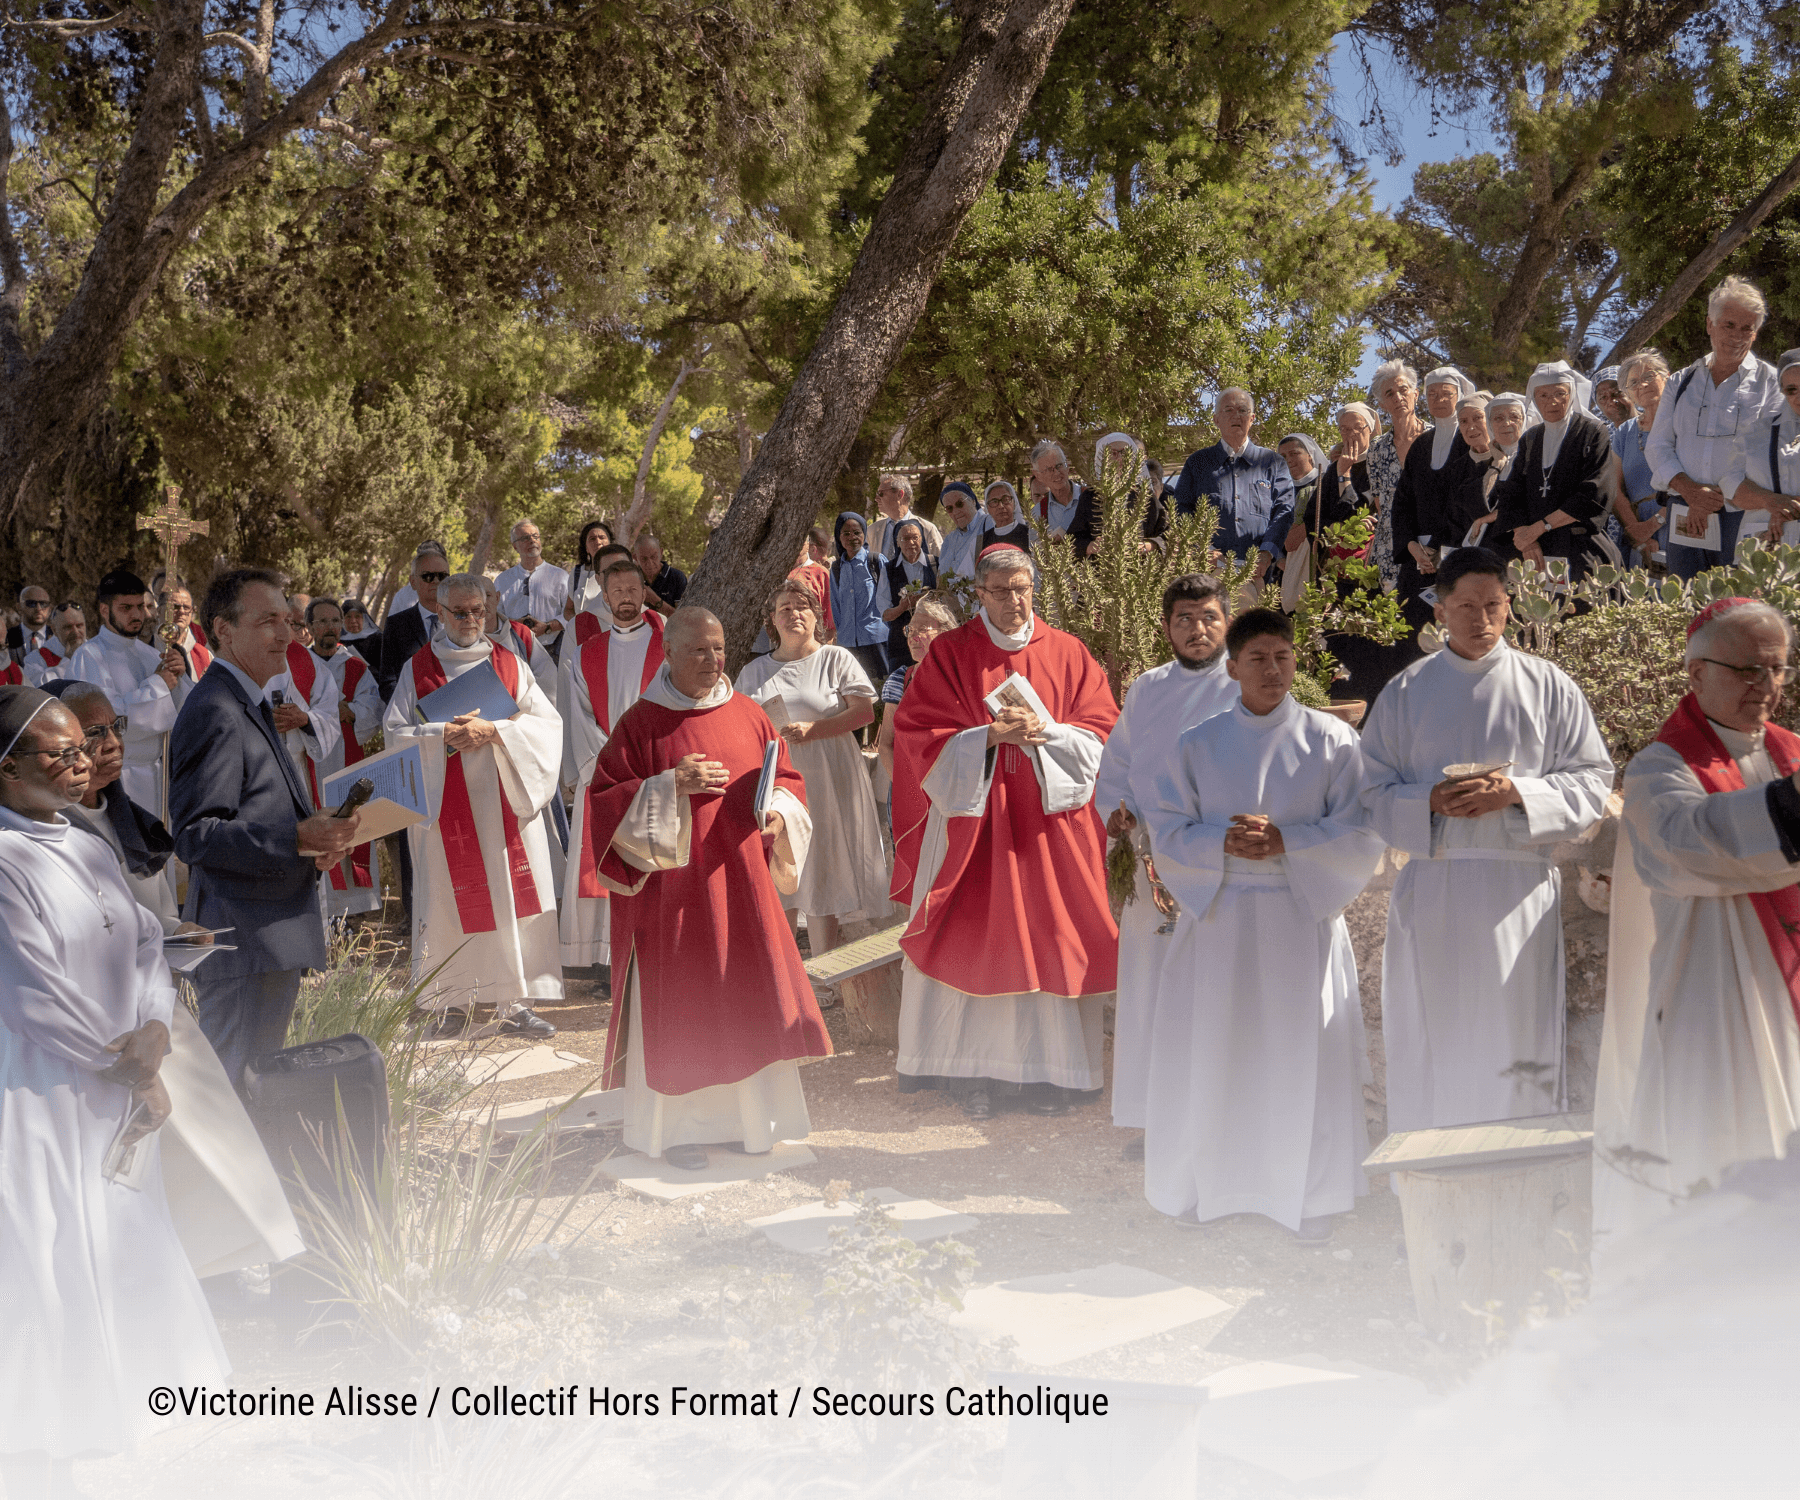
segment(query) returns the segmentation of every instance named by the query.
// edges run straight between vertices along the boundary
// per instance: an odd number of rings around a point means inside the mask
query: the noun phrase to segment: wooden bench
[[[1390,1134],[1363,1163],[1369,1172],[1388,1172],[1401,1205],[1409,1270],[1420,1320],[1433,1332],[1481,1339],[1489,1318],[1515,1329],[1534,1298],[1559,1311],[1557,1276],[1583,1273],[1592,1230],[1592,1115],[1558,1114]]]
[[[804,966],[816,990],[835,993],[841,999],[851,1026],[851,1037],[858,1043],[897,1048],[902,975],[899,940],[907,924],[902,922],[842,945],[822,956],[806,961]]]

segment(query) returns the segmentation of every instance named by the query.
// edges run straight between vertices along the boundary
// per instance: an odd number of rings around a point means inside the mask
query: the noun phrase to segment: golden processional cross
[[[164,584],[161,604],[162,624],[160,632],[167,644],[177,645],[181,632],[174,626],[172,612],[172,593],[178,585],[177,559],[180,546],[195,535],[209,535],[209,524],[184,515],[179,508],[180,488],[169,484],[165,489],[165,503],[150,515],[137,517],[136,529],[153,531],[164,544]]]

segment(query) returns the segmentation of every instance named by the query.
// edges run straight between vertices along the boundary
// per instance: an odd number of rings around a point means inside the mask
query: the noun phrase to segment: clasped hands
[[[446,750],[456,752],[472,751],[499,741],[498,726],[474,713],[455,716],[445,727],[443,734]]]
[[[116,1038],[105,1050],[117,1055],[117,1060],[98,1074],[101,1079],[129,1088],[135,1101],[146,1105],[146,1118],[132,1127],[127,1137],[128,1143],[140,1139],[156,1130],[170,1116],[172,1105],[159,1075],[161,1062],[169,1050],[169,1030],[162,1021],[153,1020]]]
[[[708,758],[704,752],[693,752],[681,759],[674,768],[675,789],[679,794],[687,796],[723,793],[730,779],[728,770],[722,763]],[[762,833],[770,840],[779,838],[785,830],[785,823],[781,813],[770,811]]]
[[[1510,805],[1522,805],[1522,796],[1510,778],[1496,773],[1457,781],[1442,781],[1432,788],[1429,804],[1431,812],[1457,818],[1477,818]]]
[[[283,734],[308,728],[311,721],[305,709],[295,704],[284,702],[273,707],[272,712],[274,723],[278,732]]]
[[[1001,711],[988,727],[987,742],[989,746],[1008,744],[1023,748],[1034,748],[1049,742],[1042,721],[1030,709],[1019,706],[1009,706]]]
[[[1223,851],[1227,855],[1254,860],[1268,859],[1285,853],[1285,845],[1280,829],[1261,814],[1238,814],[1231,817],[1231,825],[1224,838]]]

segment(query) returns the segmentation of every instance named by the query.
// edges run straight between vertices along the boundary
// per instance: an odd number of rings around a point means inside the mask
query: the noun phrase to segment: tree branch
[[[1631,324],[1605,357],[1601,364],[1614,364],[1645,346],[1699,288],[1708,276],[1760,226],[1778,206],[1800,186],[1800,154],[1796,155],[1747,207],[1667,285],[1655,302]]]
[[[145,31],[154,29],[151,18],[135,8],[127,8],[103,17],[83,20],[64,18],[33,20],[19,20],[9,18],[2,23],[4,29],[37,31],[63,39],[73,39],[118,29],[128,29]]]
[[[226,30],[210,33],[203,39],[208,48],[223,46],[234,48],[239,51],[252,63],[260,62],[260,55],[255,44],[237,33]]]
[[[675,401],[682,385],[691,375],[704,372],[701,364],[692,364],[683,356],[675,379],[666,392],[647,432],[634,482],[632,500],[620,522],[618,536],[629,546],[649,519],[651,502],[647,494],[647,482],[656,449],[670,418]],[[703,348],[701,354],[702,361],[707,351]]]
[[[10,169],[14,148],[12,124],[4,93],[0,91],[0,276],[0,355],[9,378],[18,373],[25,363],[25,352],[19,329],[27,283],[21,252],[10,221]]]
[[[462,172],[455,164],[432,146],[392,138],[380,137],[358,129],[350,123],[334,117],[322,115],[314,122],[313,128],[341,137],[372,155],[383,155],[393,150],[425,156],[437,161],[449,177],[459,188],[463,186]]]

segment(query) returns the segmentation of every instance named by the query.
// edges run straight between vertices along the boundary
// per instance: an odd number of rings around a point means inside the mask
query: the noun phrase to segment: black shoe
[[[1072,1107],[1066,1091],[1059,1086],[1049,1086],[1032,1092],[1026,1096],[1026,1107],[1030,1113],[1043,1117],[1052,1117],[1066,1115]]]
[[[1141,1162],[1145,1160],[1145,1136],[1141,1134],[1126,1143],[1121,1152],[1122,1160]]]
[[[1333,1225],[1330,1215],[1312,1218],[1304,1218],[1292,1236],[1297,1244],[1315,1246],[1329,1243],[1333,1234]]]
[[[461,1009],[451,1008],[438,1013],[429,1030],[429,1038],[434,1040],[459,1037],[467,1031],[470,1020],[469,1012]]]
[[[704,1170],[709,1164],[709,1156],[704,1146],[693,1144],[685,1144],[666,1147],[662,1153],[662,1159],[668,1165],[684,1171],[695,1171]]]
[[[528,1007],[522,1007],[498,1022],[498,1033],[505,1035],[520,1035],[540,1039],[546,1039],[555,1035],[557,1028]]]
[[[984,1120],[991,1118],[993,1114],[992,1101],[988,1090],[983,1086],[968,1091],[961,1100],[963,1111],[970,1119]]]

